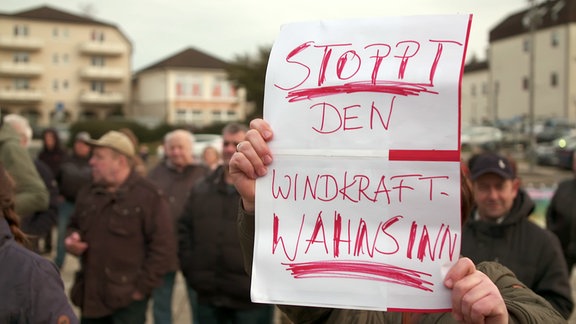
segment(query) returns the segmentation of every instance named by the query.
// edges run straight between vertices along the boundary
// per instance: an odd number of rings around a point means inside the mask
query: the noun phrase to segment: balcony
[[[98,55],[119,56],[128,52],[123,44],[117,43],[95,42],[85,42],[80,45],[80,52],[84,54],[91,55]]]
[[[41,101],[42,97],[42,93],[40,91],[33,89],[18,89],[7,87],[5,88],[0,88],[0,102],[7,103],[5,102],[22,103],[33,103]]]
[[[97,92],[90,91],[84,92],[80,95],[80,103],[88,105],[116,105],[124,103],[124,95],[120,92]]]
[[[119,81],[125,78],[129,78],[129,71],[125,71],[121,69],[117,68],[99,67],[86,67],[81,70],[80,73],[81,78],[87,79],[98,80],[115,80]]]
[[[25,77],[40,76],[44,71],[43,66],[38,64],[22,63],[8,63],[0,63],[0,75],[9,76],[20,76]]]
[[[42,39],[29,37],[0,37],[0,48],[4,49],[17,50],[28,50],[33,51],[40,50],[44,46],[44,42]]]

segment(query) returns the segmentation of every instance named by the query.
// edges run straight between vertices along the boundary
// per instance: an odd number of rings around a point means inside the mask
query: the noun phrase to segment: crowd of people
[[[32,157],[26,150],[33,136],[28,120],[18,115],[6,115],[0,128],[0,289],[3,299],[12,301],[0,304],[0,323],[145,323],[147,311],[151,305],[153,323],[173,323],[173,287],[179,272],[184,276],[193,323],[268,324],[274,322],[274,305],[252,303],[250,296],[251,271],[255,231],[255,180],[265,175],[274,158],[268,146],[275,134],[263,119],[252,120],[249,128],[241,123],[231,123],[222,128],[222,148],[207,148],[199,160],[193,156],[194,134],[180,128],[164,135],[162,158],[149,166],[139,152],[141,145],[130,129],[111,130],[95,140],[86,132],[77,133],[69,151],[54,129],[47,129],[41,136],[43,146],[38,156]],[[566,323],[574,308],[569,276],[576,259],[576,178],[560,184],[547,212],[547,230],[528,220],[535,204],[522,187],[513,159],[489,152],[479,154],[462,164],[461,185],[462,256],[447,274],[444,284],[452,293],[452,313],[406,313],[278,305],[287,321],[298,323],[448,323],[460,321],[468,323]],[[79,263],[70,292],[65,292],[59,270],[65,266],[66,254],[78,258]],[[50,260],[51,243],[56,242],[55,258]],[[50,237],[56,227],[56,238]]]

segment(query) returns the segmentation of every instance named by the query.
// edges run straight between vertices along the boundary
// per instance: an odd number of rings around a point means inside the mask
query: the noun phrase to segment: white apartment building
[[[461,111],[461,120],[464,127],[471,125],[478,125],[482,124],[489,119],[489,106],[490,108],[488,92],[489,67],[487,61],[478,61],[474,60],[466,64],[462,81],[461,94],[461,100],[462,104]]]
[[[133,84],[134,98],[133,102],[134,118],[143,123],[151,125],[162,123],[174,125],[185,125],[199,128],[215,123],[223,123],[235,121],[243,121],[253,108],[246,101],[246,93],[245,89],[235,87],[227,78],[226,65],[224,61],[193,48],[188,48],[145,68],[135,73]]]
[[[551,0],[549,1],[540,1],[535,10],[536,22],[534,32],[530,30],[531,12],[529,6],[524,10],[510,15],[491,30],[487,68],[484,72],[472,69],[463,75],[462,96],[463,123],[471,124],[483,120],[492,121],[518,119],[528,116],[530,112],[530,67],[532,61],[534,80],[533,106],[535,119],[556,118],[576,123],[576,0]],[[471,93],[473,87],[484,89],[474,97]],[[472,61],[466,68],[476,63]]]
[[[18,113],[28,117],[33,125],[43,127],[64,122],[73,122],[80,119],[89,118],[103,119],[110,116],[126,114],[131,97],[131,62],[132,46],[130,41],[115,25],[66,12],[46,6],[36,8],[15,13],[0,13],[0,108],[3,113]]]

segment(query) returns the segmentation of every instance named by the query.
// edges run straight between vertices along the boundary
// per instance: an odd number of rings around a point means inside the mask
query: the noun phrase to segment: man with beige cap
[[[70,295],[72,302],[81,309],[82,323],[145,323],[145,319],[148,299],[153,289],[160,285],[163,275],[170,270],[168,266],[174,263],[176,258],[176,244],[172,219],[167,201],[154,185],[133,171],[135,149],[131,141],[126,135],[116,131],[110,131],[97,140],[88,141],[94,149],[90,161],[92,173],[92,185],[83,188],[79,193],[76,202],[76,207],[68,228],[70,233],[65,242],[67,251],[80,259],[80,270],[77,274]]]

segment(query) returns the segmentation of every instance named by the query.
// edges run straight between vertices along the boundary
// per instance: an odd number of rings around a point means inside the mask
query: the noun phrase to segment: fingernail
[[[260,168],[256,171],[258,171],[258,176],[263,176],[267,174],[267,168],[265,167],[261,167],[263,168]]]
[[[269,139],[272,135],[273,134],[269,131],[265,131],[264,130],[263,135],[265,139]]]
[[[272,163],[272,157],[269,155],[265,155],[265,157],[264,155],[262,159],[264,163],[264,164],[268,165],[268,164]]]
[[[453,284],[453,280],[451,279],[447,279],[444,283],[446,287],[451,288],[452,288]]]

